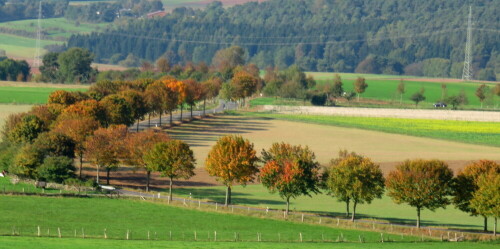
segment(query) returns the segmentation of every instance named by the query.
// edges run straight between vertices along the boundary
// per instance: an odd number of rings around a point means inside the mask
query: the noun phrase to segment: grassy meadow
[[[478,86],[483,83],[492,88],[497,82],[463,82],[453,79],[437,79],[409,76],[367,74],[345,73],[339,73],[342,79],[344,90],[349,91],[353,91],[353,84],[356,78],[360,77],[364,77],[368,86],[365,92],[360,96],[363,98],[390,102],[394,105],[399,105],[401,97],[396,91],[397,87],[402,77],[405,84],[405,92],[403,95],[403,104],[415,104],[410,99],[411,95],[419,91],[424,86],[426,100],[420,103],[418,107],[433,108],[433,104],[441,99],[443,95],[442,84],[446,84],[445,96],[450,96],[459,94],[462,90],[465,91],[469,104],[464,107],[479,109],[481,105],[479,99],[475,96],[475,92]],[[317,80],[317,87],[321,87],[326,82],[332,82],[335,74],[336,73],[309,72],[306,74],[312,76]],[[498,108],[500,101],[499,97],[490,96],[483,103],[484,108]]]
[[[0,86],[0,103],[9,104],[41,104],[46,103],[49,95],[54,91],[60,89],[70,91],[76,91],[85,90],[85,88],[77,89],[79,88],[66,88],[61,84],[61,88],[57,89],[50,87],[45,87],[44,88],[42,84],[41,87],[26,87]]]
[[[12,234],[12,229],[22,236],[36,236],[39,225],[44,237],[57,236],[58,227],[63,237],[74,237],[75,229],[78,237],[85,233],[86,238],[104,238],[104,228],[109,239],[125,239],[128,229],[130,239],[136,240],[140,239],[145,240],[149,230],[151,238],[159,240],[189,241],[194,240],[194,233],[197,232],[197,240],[204,241],[214,241],[216,231],[217,241],[234,241],[234,233],[239,233],[239,241],[255,241],[257,233],[261,233],[262,241],[273,241],[294,242],[299,240],[299,233],[302,233],[304,241],[322,241],[322,234],[325,240],[334,240],[341,234],[348,241],[358,241],[359,236],[363,236],[366,242],[376,242],[380,240],[380,233],[297,223],[284,221],[251,217],[233,214],[202,211],[171,206],[161,203],[153,203],[140,200],[115,199],[94,197],[72,198],[25,196],[0,196],[0,235],[7,235]],[[409,236],[400,236],[394,235],[391,239],[399,241],[414,241],[420,239]]]
[[[381,221],[413,225],[415,225],[416,210],[408,205],[404,204],[399,205],[394,203],[387,195],[380,199],[376,199],[370,204],[358,204],[357,210],[358,218],[370,220],[375,219]],[[482,217],[473,217],[457,209],[451,205],[444,209],[438,209],[434,212],[427,210],[423,210],[421,214],[423,226],[454,228],[456,229],[481,230],[483,225],[483,221]],[[232,198],[233,204],[257,207],[264,209],[268,207],[272,209],[277,209],[281,210],[285,208],[286,203],[277,193],[273,194],[260,184],[256,184],[243,187],[238,185],[232,188]],[[345,203],[339,202],[332,197],[322,193],[311,197],[303,196],[291,200],[290,206],[291,210],[303,211],[339,217],[344,217],[345,213]],[[224,203],[225,193],[225,186],[208,187],[179,188],[174,190],[174,194],[184,197],[198,198]],[[490,230],[493,229],[493,220],[490,219],[489,226]]]
[[[346,249],[355,248],[384,249],[398,249],[403,247],[409,249],[426,249],[430,248],[451,249],[485,249],[496,248],[497,243],[493,242],[475,243],[465,242],[467,243],[447,243],[435,242],[413,243],[313,243],[298,243],[254,242],[203,242],[157,241],[111,240],[63,238],[48,238],[0,236],[0,248],[7,248],[11,249],[24,248],[29,248],[35,244],[40,249],[45,249],[72,248],[77,249],[84,248],[133,249],[180,248],[204,248],[208,249],[229,248],[261,248],[278,249],[295,248],[300,249],[319,248],[341,248]]]
[[[301,115],[258,113],[241,112],[244,115],[292,121],[319,124],[326,125],[355,128],[378,131],[422,137],[426,137],[454,141],[475,144],[479,144],[500,147],[500,124],[493,122],[478,122],[447,120],[417,119],[389,118],[363,117],[329,116],[325,115]]]
[[[1,33],[0,38],[0,48],[6,51],[7,56],[11,57],[32,58],[35,53],[36,39],[29,38]],[[62,44],[62,42],[55,41],[49,40],[41,40],[41,44],[42,48],[47,45],[58,44]]]

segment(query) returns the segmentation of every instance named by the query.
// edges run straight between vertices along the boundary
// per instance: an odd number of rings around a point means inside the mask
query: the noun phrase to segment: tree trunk
[[[226,206],[230,205],[231,203],[231,186],[227,186],[226,192],[225,205]]]
[[[82,179],[82,175],[83,163],[83,153],[80,152],[79,155],[79,160],[80,164],[79,169],[79,178]]]
[[[106,180],[106,184],[109,185],[110,183],[109,184],[110,173],[111,169],[109,168],[106,169],[107,173]]]
[[[151,171],[148,170],[147,172],[146,179],[146,192],[149,192],[150,181],[150,177]]]
[[[173,179],[174,178],[170,177],[169,190],[169,200],[172,201],[172,191],[173,183]]]
[[[180,109],[181,110],[180,115],[180,121],[182,124],[183,116],[183,104],[181,104]]]
[[[404,94],[401,94],[400,99],[400,105],[402,105],[403,95]]]
[[[162,118],[161,120],[162,115],[161,112],[159,117],[160,118],[159,121],[160,128],[162,125]]]
[[[494,221],[494,231],[493,232],[494,236],[496,236],[497,226],[497,219],[495,216]]]
[[[359,92],[357,95],[357,102],[359,102],[360,96]]]
[[[286,197],[286,215],[290,214],[289,213],[289,207],[290,201],[290,197]]]
[[[97,166],[96,169],[97,167],[96,181],[98,185],[99,183],[99,168],[101,167]]]
[[[204,99],[203,106],[203,116],[205,116],[206,100],[207,99]]]
[[[138,119],[137,121],[136,132],[139,132],[139,124],[140,120]]]
[[[173,119],[172,115],[172,111],[170,111],[170,126],[172,126]]]
[[[148,127],[152,126],[151,125],[151,118],[150,120],[151,115],[152,114],[148,113]]]
[[[194,118],[193,117],[193,105],[190,105],[190,119]]]
[[[417,225],[416,223],[417,228],[420,228],[420,207],[417,207]]]
[[[488,218],[485,216],[483,216],[484,220],[484,232],[487,232],[488,230]]]
[[[347,199],[346,202],[346,217],[349,217],[350,212],[349,208],[350,204],[350,199]]]
[[[351,221],[354,221],[355,220],[356,210],[357,202],[355,201],[353,201],[353,211],[351,219]]]

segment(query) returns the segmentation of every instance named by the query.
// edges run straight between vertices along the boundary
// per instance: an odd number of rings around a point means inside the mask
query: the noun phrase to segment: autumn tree
[[[381,198],[384,191],[384,178],[381,170],[379,166],[371,161],[371,159],[353,153],[336,160],[332,160],[329,167],[326,170],[326,176],[324,176],[326,190],[340,201],[346,202],[347,217],[349,214],[349,205],[352,200],[353,206],[353,210],[351,220],[354,221],[356,213],[357,204],[370,203],[376,198]]]
[[[192,150],[190,149],[188,144],[179,140],[169,140],[171,141],[156,143],[149,152],[144,155],[144,161],[148,168],[152,168],[161,173],[161,175],[169,178],[169,199],[172,200],[172,195],[173,179],[183,178],[188,179],[194,175],[195,161]]]
[[[132,133],[128,135],[125,141],[125,155],[123,156],[125,164],[139,168],[143,168],[146,172],[146,191],[149,191],[150,179],[151,172],[155,171],[157,169],[152,165],[148,165],[145,161],[145,155],[150,151],[151,151],[154,145],[161,142],[166,142],[170,139],[167,134],[162,132],[156,132],[153,130],[145,130],[147,131]]]
[[[131,109],[131,115],[137,122],[136,131],[139,131],[139,121],[142,120],[147,113],[148,111],[147,104],[143,95],[139,91],[135,90],[128,90],[124,91],[120,91],[119,96],[123,98],[129,105]]]
[[[75,145],[75,154],[79,160],[79,178],[82,178],[83,158],[85,150],[85,142],[88,137],[92,135],[94,131],[98,129],[99,124],[96,120],[91,117],[83,116],[75,116],[73,117],[69,117],[66,119],[58,119],[54,128],[52,129],[56,132],[62,133],[69,137],[74,141]]]
[[[497,219],[500,218],[500,174],[498,173],[493,174],[487,174],[483,175],[478,178],[477,185],[478,189],[474,194],[472,199],[470,203],[472,208],[473,208],[481,215],[487,217],[494,217],[494,224],[493,233],[496,237],[497,225]]]
[[[231,86],[232,86],[234,90],[233,94],[235,95],[234,98],[239,99],[243,99],[243,103],[245,102],[245,98],[249,97],[253,94],[254,94],[257,88],[258,83],[258,79],[250,74],[244,71],[240,71],[235,74],[231,81]]]
[[[318,176],[319,164],[316,160],[313,152],[308,147],[294,146],[284,143],[274,143],[269,150],[262,150],[262,159],[265,163],[264,167],[260,169],[260,178],[263,185],[273,193],[278,192],[281,197],[286,200],[286,212],[288,215],[289,209],[290,199],[295,198],[301,195],[306,195],[311,196],[311,193],[319,193],[318,186],[319,177]]]
[[[206,107],[206,101],[207,99],[216,101],[215,100],[215,99],[219,94],[222,85],[222,81],[219,77],[214,77],[202,83],[203,93],[204,91],[203,98],[203,115],[205,115]]]
[[[485,160],[480,160],[471,163],[467,165],[464,169],[459,172],[455,180],[453,198],[453,202],[457,208],[474,216],[480,215],[471,205],[471,201],[474,195],[478,189],[478,182],[480,177],[484,175],[500,174],[500,165],[493,161]],[[487,231],[487,216],[483,216],[484,220],[484,231]]]
[[[91,118],[99,122],[99,124],[103,126],[107,126],[106,109],[97,101],[93,99],[85,100],[69,106],[63,110],[59,118],[62,119],[68,119],[76,117],[83,116]]]
[[[165,99],[169,94],[170,89],[168,89],[166,85],[159,81],[157,81],[147,86],[144,94],[145,96],[146,104],[150,112],[148,115],[148,126],[150,126],[150,120],[151,112],[160,116],[160,127],[162,123],[161,116],[164,112],[164,105]]]
[[[481,84],[476,90],[475,94],[478,98],[481,104],[481,108],[483,108],[483,102],[486,98],[487,96],[488,88],[485,84]]]
[[[231,69],[237,66],[242,65],[245,63],[245,52],[243,48],[237,46],[233,46],[228,48],[217,51],[212,60],[212,65],[220,71]]]
[[[164,57],[160,57],[156,62],[156,66],[159,72],[165,73],[169,72],[171,67],[169,61]]]
[[[88,138],[85,143],[85,155],[96,168],[96,182],[99,183],[100,170],[103,166],[107,173],[107,184],[109,184],[109,177],[110,171],[115,169],[118,167],[120,160],[120,155],[123,155],[123,151],[122,141],[127,137],[127,127],[124,125],[119,125],[117,126],[111,126],[107,128],[100,128],[94,132],[93,136]]]
[[[358,96],[358,101],[359,103],[359,98],[360,94],[364,93],[368,85],[365,81],[365,78],[361,77],[359,77],[355,80],[354,85],[354,89]]]
[[[48,103],[51,104],[60,104],[66,106],[72,105],[73,104],[77,102],[75,95],[67,91],[63,90],[56,90],[49,95],[48,99]]]
[[[106,122],[106,126],[113,125],[118,125],[122,124],[128,126],[134,123],[134,118],[130,102],[129,104],[124,98],[117,94],[113,94],[107,96],[100,101],[100,103],[104,108],[106,112],[106,116],[107,118]]]
[[[398,204],[405,203],[417,209],[417,227],[420,228],[420,212],[424,209],[434,210],[438,208],[445,207],[450,203],[449,197],[452,193],[452,188],[453,172],[445,162],[437,160],[429,160],[418,159],[414,160],[408,160],[397,166],[395,171],[390,172],[386,180],[386,186],[388,191],[388,195]]]
[[[183,110],[183,105],[185,101],[186,95],[186,86],[184,82],[177,80],[173,78],[167,78],[163,80],[163,81],[171,91],[172,95],[167,97],[165,104],[165,108],[170,114],[170,124],[172,124],[172,113],[179,105],[181,111],[180,115],[180,119],[182,122]]]
[[[43,105],[39,105],[33,106],[29,113],[34,115],[38,117],[43,122],[45,127],[51,127],[53,123],[58,117],[62,112],[64,108],[64,106],[59,104],[45,104]]]
[[[193,114],[193,106],[204,97],[204,90],[201,84],[195,80],[189,79],[190,80],[185,80],[184,82],[186,86],[186,94],[185,101],[190,107],[190,118],[192,118]]]
[[[397,92],[400,96],[400,104],[402,104],[403,98],[403,94],[404,94],[406,90],[405,89],[405,84],[403,80],[404,79],[401,79],[397,87]]]
[[[37,138],[39,134],[47,130],[47,129],[44,125],[42,120],[35,115],[31,114],[32,115],[24,115],[21,119],[9,132],[7,136],[10,142],[18,143],[22,143],[31,142]]]
[[[225,201],[225,205],[231,204],[231,188],[235,182],[244,186],[249,182],[253,182],[256,173],[258,172],[256,151],[254,149],[254,145],[247,140],[240,136],[233,135],[219,138],[215,145],[211,149],[206,159],[205,164],[206,169],[210,176],[215,176],[219,182],[223,183],[227,188]]]

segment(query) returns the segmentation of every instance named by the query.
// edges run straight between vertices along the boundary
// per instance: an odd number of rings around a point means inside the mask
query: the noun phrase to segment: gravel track
[[[471,111],[449,110],[410,109],[399,109],[377,108],[360,108],[338,107],[321,107],[299,106],[282,106],[267,105],[263,106],[263,111],[269,111],[282,114],[306,114],[321,115],[344,116],[369,117],[401,118],[418,119],[454,120],[467,121],[492,122],[500,122],[500,112],[488,111]]]

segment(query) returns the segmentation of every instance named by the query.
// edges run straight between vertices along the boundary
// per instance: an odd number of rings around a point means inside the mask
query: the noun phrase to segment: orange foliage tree
[[[126,102],[130,104],[131,110],[131,115],[137,122],[136,131],[139,131],[139,121],[144,118],[144,117],[148,111],[147,105],[144,96],[139,91],[135,90],[127,90],[120,92],[118,95],[125,99]]]
[[[48,103],[51,104],[59,104],[67,106],[71,105],[77,102],[77,100],[73,94],[67,91],[63,90],[56,90],[49,95],[48,99]]]
[[[480,160],[471,163],[467,165],[464,169],[459,172],[455,180],[454,188],[453,201],[456,207],[465,212],[469,213],[473,216],[479,215],[476,209],[471,206],[471,201],[475,193],[478,189],[478,181],[481,176],[486,175],[496,174],[500,174],[500,165],[494,161],[484,160]],[[484,220],[484,231],[487,231],[487,216],[483,216]]]
[[[388,191],[388,195],[398,204],[405,203],[417,209],[417,228],[420,228],[420,213],[422,209],[434,210],[438,208],[445,207],[450,203],[449,197],[452,193],[453,172],[444,161],[436,160],[428,160],[419,159],[415,160],[408,160],[397,166],[395,171],[390,172],[386,180],[386,186]]]
[[[102,126],[106,126],[107,124],[106,111],[104,107],[98,102],[95,100],[91,99],[89,100],[85,100],[69,106],[65,108],[59,118],[65,119],[69,119],[69,117],[75,117],[84,116],[89,117],[98,121]]]
[[[146,191],[149,191],[150,179],[151,172],[155,170],[155,168],[151,168],[144,160],[146,154],[153,148],[155,144],[168,141],[169,138],[167,134],[162,132],[156,132],[152,130],[146,130],[146,131],[134,133],[129,134],[129,135],[125,141],[125,153],[123,157],[125,164],[139,168],[143,168],[146,172]]]
[[[214,176],[227,187],[225,202],[225,206],[231,204],[231,188],[234,183],[238,183],[244,186],[249,182],[253,181],[258,170],[256,163],[258,160],[253,143],[251,143],[246,139],[244,139],[240,136],[222,136],[211,149],[206,159],[205,163],[206,169],[210,176]]]
[[[162,80],[162,82],[167,85],[167,87],[171,89],[173,93],[173,95],[168,97],[167,101],[165,105],[166,110],[169,111],[170,115],[170,125],[172,122],[172,111],[176,109],[178,105],[179,106],[181,111],[180,115],[180,119],[182,122],[183,108],[183,104],[185,100],[186,96],[186,86],[184,82],[177,80],[174,78],[169,77]]]
[[[494,224],[493,233],[496,237],[497,225],[497,219],[500,218],[500,174],[496,173],[490,172],[490,174],[482,175],[478,178],[477,184],[478,188],[475,192],[471,201],[471,208],[475,209],[477,213],[485,217],[494,217]]]
[[[188,179],[194,175],[195,161],[192,151],[187,144],[179,140],[169,140],[171,141],[157,143],[144,157],[144,161],[148,166],[146,167],[152,168],[161,173],[161,175],[169,178],[169,200],[172,200],[172,195],[173,179],[183,178]]]
[[[73,117],[63,118],[59,118],[53,129],[55,131],[63,134],[71,138],[75,143],[75,153],[79,160],[79,177],[81,178],[82,176],[83,158],[85,150],[85,142],[88,137],[94,133],[94,131],[98,129],[99,124],[96,120],[91,117],[85,116],[77,116]]]
[[[107,184],[109,184],[109,179],[110,171],[115,169],[118,167],[120,160],[120,156],[123,155],[123,142],[126,138],[128,129],[125,125],[119,125],[117,126],[111,126],[107,128],[100,128],[94,132],[93,136],[89,137],[85,143],[85,157],[95,166],[97,171],[96,176],[96,182],[99,183],[99,172],[101,167],[105,168],[107,172]]]
[[[294,146],[284,143],[274,143],[270,149],[262,152],[262,158],[265,162],[264,166],[260,171],[260,178],[263,185],[273,193],[278,192],[281,197],[286,200],[286,214],[289,213],[290,198],[294,198],[303,195],[311,196],[311,193],[319,193],[318,185],[319,181],[318,171],[319,169],[319,164],[315,159],[315,155],[308,147]]]

